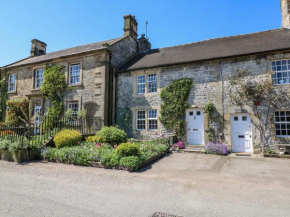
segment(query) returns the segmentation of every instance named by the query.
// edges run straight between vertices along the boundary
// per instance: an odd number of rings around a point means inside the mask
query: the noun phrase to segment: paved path
[[[88,217],[95,216],[105,217],[109,216],[124,217],[147,217],[156,212],[162,212],[189,217],[212,216],[290,216],[290,160],[253,158],[245,157],[232,158],[208,155],[189,154],[181,154],[177,153],[164,158],[158,162],[136,173],[130,173],[123,171],[108,170],[50,163],[37,162],[21,165],[0,161],[0,217],[38,217],[43,216],[52,217],[73,217],[77,216]]]

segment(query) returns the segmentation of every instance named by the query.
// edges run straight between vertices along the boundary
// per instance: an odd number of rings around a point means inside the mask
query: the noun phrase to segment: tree
[[[63,101],[62,97],[64,93],[68,88],[66,81],[65,75],[62,72],[62,71],[64,67],[60,66],[53,65],[51,66],[47,66],[44,71],[43,74],[43,82],[40,88],[40,89],[43,94],[44,98],[50,99],[51,107],[49,110],[49,113],[54,116],[58,116],[62,114],[64,109]]]
[[[270,127],[271,121],[273,124],[273,118],[270,118],[270,114],[278,108],[281,108],[282,103],[289,101],[289,91],[273,84],[271,78],[272,72],[268,72],[267,74],[256,76],[248,74],[248,69],[242,69],[234,68],[234,75],[228,77],[228,81],[230,86],[229,96],[232,104],[238,105],[242,108],[246,105],[250,106],[253,110],[254,114],[257,118],[257,121],[253,122],[260,134],[261,149],[263,154],[267,145],[267,140],[272,136],[266,136],[270,134]]]
[[[181,79],[175,80],[161,91],[161,97],[162,101],[160,113],[161,115],[160,120],[164,127],[169,130],[173,131],[179,138],[185,134],[184,127],[185,129],[185,120],[184,120],[185,110],[189,107],[188,103],[188,99],[190,91],[193,87],[193,82],[191,78]]]

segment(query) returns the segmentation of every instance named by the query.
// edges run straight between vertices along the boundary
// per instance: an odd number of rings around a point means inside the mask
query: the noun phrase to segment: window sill
[[[77,83],[79,84],[70,84],[67,86],[72,87],[76,87],[83,86],[83,84],[81,83]]]
[[[17,93],[17,91],[8,91],[7,94],[13,94]]]
[[[159,95],[159,92],[154,92],[156,93],[152,93],[138,94],[132,94],[132,97],[137,97],[135,98],[142,97],[146,97]]]

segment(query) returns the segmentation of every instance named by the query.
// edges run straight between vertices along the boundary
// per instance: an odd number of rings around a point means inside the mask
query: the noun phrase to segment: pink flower
[[[119,146],[116,144],[115,143],[114,148],[117,148]]]

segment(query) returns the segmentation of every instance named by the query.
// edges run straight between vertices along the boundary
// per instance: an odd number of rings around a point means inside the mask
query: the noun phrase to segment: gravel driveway
[[[148,217],[157,212],[187,217],[214,216],[290,216],[290,160],[241,157],[224,157],[208,155],[188,154],[182,154],[176,153],[162,159],[154,164],[135,173],[129,173],[124,171],[108,170],[67,165],[53,163],[35,162],[21,165],[0,161],[0,216],[7,217],[37,217],[43,216],[52,217],[78,216],[87,217],[93,216],[108,217]]]

